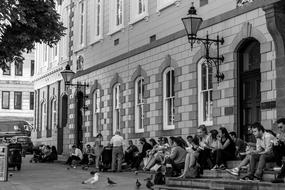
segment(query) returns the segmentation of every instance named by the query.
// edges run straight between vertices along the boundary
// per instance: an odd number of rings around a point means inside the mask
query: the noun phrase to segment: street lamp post
[[[220,72],[220,64],[224,61],[224,57],[219,55],[221,54],[219,52],[220,44],[223,45],[224,41],[224,39],[219,37],[219,35],[218,34],[216,39],[210,39],[208,34],[207,32],[206,38],[201,38],[197,37],[197,33],[203,21],[203,19],[202,18],[197,16],[196,12],[197,12],[194,6],[194,5],[193,1],[191,6],[186,17],[182,18],[182,21],[184,25],[187,34],[188,40],[190,44],[192,49],[194,44],[197,42],[197,43],[201,43],[205,46],[206,54],[205,53],[204,57],[206,60],[207,65],[212,67],[215,66],[216,68],[216,75],[217,81],[218,83],[224,80],[224,74]],[[217,46],[217,52],[216,57],[211,57],[210,54],[210,49],[213,43]]]
[[[75,74],[70,68],[70,66],[68,63],[65,68],[65,70],[61,71],[61,74],[65,83],[66,86],[76,86],[76,88],[80,88],[83,87],[83,109],[86,110],[89,108],[85,105],[85,99],[89,97],[86,94],[86,87],[89,87],[89,84],[85,82],[83,83],[85,84],[82,84],[78,82],[75,84],[71,83],[71,81],[73,78]]]

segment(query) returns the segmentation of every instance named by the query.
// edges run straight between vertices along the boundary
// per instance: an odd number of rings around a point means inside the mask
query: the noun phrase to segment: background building
[[[65,126],[67,121],[67,100],[68,98],[65,91],[60,72],[69,61],[69,21],[71,5],[70,6],[71,1],[65,0],[60,5],[56,4],[57,13],[61,14],[61,20],[67,29],[65,32],[66,34],[57,45],[53,47],[43,44],[36,44],[35,53],[35,59],[36,63],[34,84],[35,88],[35,123],[36,129],[33,134],[33,142],[37,145],[42,143],[50,145],[54,145],[58,148],[58,152],[61,153],[63,149],[63,144],[64,134],[66,134],[68,139],[68,132],[63,132]],[[70,143],[66,142],[66,147]]]
[[[1,104],[0,109],[0,121],[4,121],[21,120],[27,121],[33,125],[34,107],[34,92],[33,79],[35,71],[35,66],[34,53],[23,54],[24,59],[25,58],[22,64],[18,64],[12,63],[9,64],[10,70],[6,70],[5,72],[1,70],[0,79],[0,100]]]
[[[285,35],[281,21],[284,16],[284,2],[278,0],[252,1],[214,0],[193,0],[198,12],[204,21],[197,35],[204,37],[208,34],[212,39],[218,34],[226,40],[220,50],[225,59],[219,70],[225,74],[225,80],[217,84],[215,76],[215,69],[205,64],[204,55],[204,47],[200,44],[195,44],[191,51],[181,19],[185,16],[191,4],[185,0],[105,0],[76,0],[74,1],[63,1],[60,10],[63,18],[69,28],[66,42],[59,45],[59,50],[67,53],[66,62],[60,58],[53,70],[53,66],[48,67],[50,61],[43,61],[46,54],[43,45],[37,48],[37,64],[45,66],[37,70],[40,77],[36,81],[37,94],[36,109],[37,124],[39,132],[38,141],[46,141],[45,129],[53,129],[52,115],[51,96],[56,96],[59,103],[61,94],[68,94],[68,120],[65,126],[65,117],[61,118],[61,110],[67,110],[64,104],[58,104],[58,127],[65,127],[63,142],[65,148],[75,143],[80,146],[85,143],[94,141],[95,136],[100,132],[103,136],[103,143],[109,141],[115,130],[121,130],[126,139],[136,139],[142,136],[147,137],[171,136],[179,135],[184,136],[195,133],[198,125],[205,124],[209,130],[214,128],[225,127],[230,131],[235,130],[242,138],[246,133],[246,125],[259,120],[268,129],[272,129],[274,121],[285,114],[283,73],[284,67],[284,41]],[[58,71],[70,60],[71,67],[76,74],[72,82],[88,83],[89,87],[85,91],[81,88],[71,87],[64,89]],[[56,138],[54,132],[51,138]],[[88,110],[83,109],[86,105]]]

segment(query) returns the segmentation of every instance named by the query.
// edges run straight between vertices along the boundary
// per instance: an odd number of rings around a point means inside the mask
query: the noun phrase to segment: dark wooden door
[[[247,130],[247,126],[255,122],[260,122],[261,117],[260,106],[261,99],[260,86],[260,72],[261,71],[257,70],[256,71],[252,71],[247,73],[244,73],[241,78],[241,92],[241,113],[242,119],[241,123],[243,127],[242,132],[244,134],[246,134]]]
[[[58,152],[60,155],[63,151],[63,132],[64,126],[65,128],[67,124],[68,112],[68,97],[67,95],[63,95],[61,99],[61,103],[60,120],[61,118],[60,124],[58,128],[58,135],[57,142]]]
[[[78,91],[76,99],[77,103],[76,112],[76,123],[75,138],[76,136],[75,142],[78,148],[82,149],[83,147],[83,111],[82,113],[83,105],[83,93]]]
[[[260,43],[256,40],[252,38],[249,38],[242,44],[238,52],[239,54],[238,62],[239,68],[239,106],[238,104],[239,110],[239,122],[240,126],[239,130],[240,134],[240,137],[244,138],[247,133],[248,124],[249,125],[255,122],[260,122],[261,118],[260,105],[261,101],[260,82],[261,81],[260,66],[261,57],[260,50]]]

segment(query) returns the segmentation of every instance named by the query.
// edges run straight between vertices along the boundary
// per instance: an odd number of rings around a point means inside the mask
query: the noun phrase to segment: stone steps
[[[239,179],[247,174],[246,170],[244,170],[240,172],[240,176],[234,176],[230,174],[224,170],[204,170],[203,173],[202,177],[213,178],[221,178],[226,179],[239,180]],[[263,176],[263,181],[267,181],[269,182],[275,179],[277,174],[278,174],[277,172],[270,170],[265,170]]]
[[[285,189],[285,184],[273,184],[269,182],[245,181],[234,180],[221,178],[219,179],[210,178],[190,179],[167,178],[166,183],[166,185],[158,188],[156,188],[157,186],[154,187],[157,189],[171,189],[175,190],[175,189],[179,190],[188,189],[207,190],[205,189],[214,190],[238,190],[236,189],[245,190],[278,190]]]

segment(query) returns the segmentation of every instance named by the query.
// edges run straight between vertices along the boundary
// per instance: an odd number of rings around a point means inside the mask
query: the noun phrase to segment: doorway
[[[84,97],[83,92],[79,91],[78,91],[75,98],[76,102],[75,121],[75,144],[76,144],[78,148],[82,149],[83,147],[83,113]]]
[[[260,84],[261,80],[260,67],[261,58],[260,49],[260,44],[256,39],[250,38],[243,43],[238,50],[238,84],[239,99],[238,103],[239,111],[239,126],[238,131],[242,139],[245,139],[247,132],[248,125],[249,125],[255,122],[260,122],[261,118],[261,114],[260,107],[261,99]]]
[[[58,130],[58,137],[57,142],[58,152],[60,155],[63,151],[63,130],[65,126],[66,128],[68,116],[68,96],[66,94],[62,96],[61,101],[61,119],[60,124]]]

